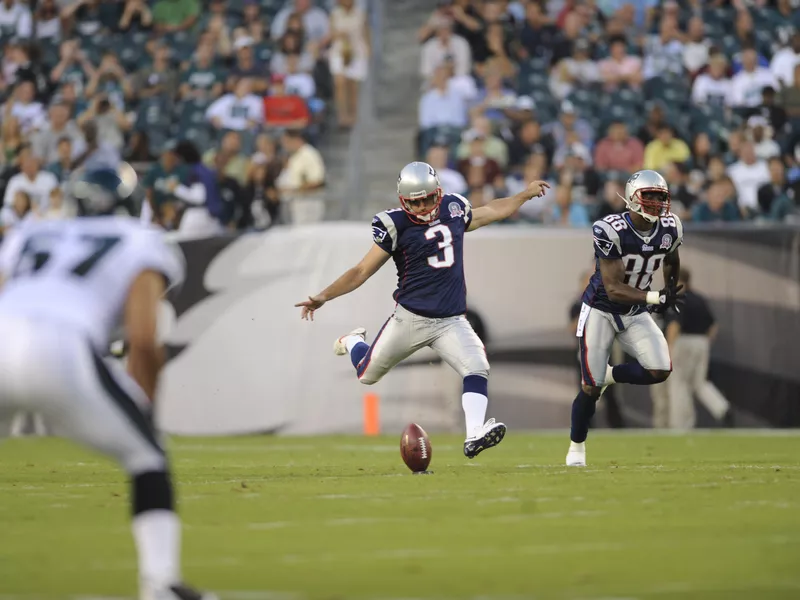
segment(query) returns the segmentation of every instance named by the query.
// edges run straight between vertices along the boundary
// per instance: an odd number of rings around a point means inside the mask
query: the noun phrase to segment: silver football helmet
[[[443,193],[436,171],[432,166],[424,162],[413,162],[406,165],[401,171],[398,178],[397,189],[402,209],[406,212],[413,221],[420,223],[429,223],[437,218]]]
[[[651,170],[642,170],[633,174],[626,182],[624,199],[629,210],[641,216],[649,222],[654,223],[662,216],[668,213],[670,209],[670,193],[666,180],[658,172]]]

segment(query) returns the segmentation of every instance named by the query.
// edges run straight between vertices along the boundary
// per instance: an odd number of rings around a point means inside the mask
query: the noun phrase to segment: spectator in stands
[[[125,69],[120,63],[116,54],[112,50],[104,53],[99,66],[93,71],[85,90],[85,95],[87,99],[93,98],[95,94],[100,93],[105,94],[118,110],[124,111],[125,106],[124,101],[126,94],[129,98],[132,93]]]
[[[669,187],[671,199],[671,211],[683,219],[689,219],[691,215],[691,211],[698,199],[697,195],[692,192],[689,188],[689,169],[686,163],[670,163],[664,172],[664,175]]]
[[[509,159],[509,166],[515,169],[520,169],[527,161],[529,156],[536,150],[541,149],[550,160],[554,153],[554,143],[549,136],[543,135],[541,126],[537,120],[530,120],[522,125],[515,133],[514,137],[508,147]]]
[[[120,30],[128,30],[132,24],[138,22],[139,27],[143,29],[148,29],[152,26],[153,20],[153,14],[145,0],[126,0],[123,13],[118,25]]]
[[[730,201],[728,197],[728,186],[725,182],[721,181],[713,184],[709,187],[705,199],[696,204],[692,212],[692,220],[696,222],[701,222],[705,223],[714,222],[731,222],[740,220],[740,214],[734,202]]]
[[[627,209],[624,197],[624,181],[614,178],[610,178],[605,181],[603,188],[602,200],[598,207],[597,218],[601,219],[611,214],[618,214],[623,213]]]
[[[212,147],[204,153],[202,157],[203,163],[208,167],[213,169],[221,165],[225,175],[238,181],[242,186],[246,185],[249,166],[248,158],[241,151],[241,137],[238,131],[228,131],[223,136],[218,150]]]
[[[487,156],[486,149],[486,140],[483,134],[475,130],[469,130],[464,134],[464,139],[469,145],[469,153],[467,157],[458,161],[457,169],[469,183],[471,170],[480,170],[482,174],[482,181],[481,185],[494,181],[496,177],[502,174],[501,168],[497,162]]]
[[[104,146],[113,148],[115,153],[118,157],[124,145],[124,134],[130,130],[132,125],[128,117],[113,104],[105,94],[99,94],[94,97],[87,110],[82,113],[76,122],[81,126],[92,120],[98,131],[98,142]]]
[[[800,31],[795,31],[787,45],[775,53],[770,64],[770,71],[781,87],[792,87],[796,81],[795,68],[800,62]]]
[[[237,84],[234,93],[225,94],[209,106],[206,112],[206,119],[217,129],[230,129],[238,131],[256,128],[264,121],[264,100],[252,93],[250,80],[242,77]]]
[[[586,44],[588,49],[589,41],[582,35],[583,21],[580,15],[577,11],[570,11],[565,17],[561,26],[557,40],[553,49],[553,53],[551,61],[553,65],[574,55],[576,43],[580,40]]]
[[[255,58],[254,51],[255,40],[248,35],[244,29],[237,29],[234,35],[233,49],[235,53],[235,63],[230,72],[227,89],[232,91],[240,79],[249,78],[253,93],[261,95],[266,92],[269,86],[266,75],[266,68]]]
[[[568,144],[579,142],[585,147],[590,148],[593,146],[594,138],[594,131],[591,125],[585,120],[579,117],[573,103],[568,100],[561,102],[559,119],[545,127],[545,132],[550,134],[555,142],[556,146],[556,152],[563,151]]]
[[[36,216],[30,196],[24,190],[18,190],[14,193],[12,202],[5,202],[0,212],[0,233],[4,236],[12,229],[27,219]]]
[[[790,184],[787,180],[783,160],[779,157],[772,157],[768,162],[770,180],[759,188],[757,193],[758,205],[761,215],[772,221],[783,221],[787,215],[796,210],[798,199],[800,199],[800,182]]]
[[[47,206],[51,190],[58,186],[58,181],[53,174],[40,168],[41,163],[28,146],[20,154],[20,172],[10,179],[6,188],[3,204],[10,207],[18,191],[23,191],[29,196],[34,212],[44,210]]]
[[[600,141],[595,148],[594,159],[595,166],[599,171],[615,170],[626,174],[636,172],[642,168],[644,157],[644,146],[640,140],[629,135],[627,125],[621,120],[616,120],[609,126],[607,136]]]
[[[7,100],[4,109],[4,118],[9,117],[15,117],[19,123],[22,134],[26,136],[42,126],[46,119],[46,114],[44,108],[41,103],[35,100],[35,89],[33,84],[28,81],[21,81],[14,89],[12,97]]]
[[[683,65],[691,77],[693,78],[705,67],[709,60],[710,41],[706,38],[704,22],[701,16],[693,16],[688,23],[688,39],[683,48]]]
[[[545,58],[549,60],[553,49],[559,36],[558,29],[550,23],[548,18],[539,2],[532,1],[527,4],[526,11],[526,18],[519,36],[520,47],[519,54],[521,58]]]
[[[594,203],[597,194],[600,188],[600,179],[596,171],[592,168],[591,155],[587,147],[577,141],[568,146],[563,155],[557,154],[554,162],[560,169],[560,179],[568,178],[572,201],[585,205]]]
[[[324,163],[318,150],[306,142],[301,131],[290,129],[283,133],[281,143],[288,156],[285,167],[277,179],[277,187],[282,198],[290,204],[291,223],[298,224],[322,221],[324,214],[324,190],[326,174]]]
[[[70,108],[65,102],[54,102],[49,109],[49,120],[37,131],[30,137],[34,153],[45,165],[55,162],[59,157],[58,146],[63,138],[69,140],[73,154],[72,157],[76,156],[83,151],[84,141],[80,130],[76,122],[70,119]]]
[[[446,17],[437,17],[435,24],[436,35],[422,45],[420,73],[424,79],[429,79],[435,69],[439,66],[449,57],[454,61],[455,76],[463,76],[469,74],[472,68],[472,60],[470,47],[464,38],[453,34],[453,20]]]
[[[58,7],[55,0],[41,0],[36,7],[35,22],[36,20],[36,37],[38,40],[57,41],[61,38],[61,21]]]
[[[73,82],[76,86],[76,92],[82,93],[95,71],[94,67],[83,50],[81,50],[77,39],[70,39],[62,42],[59,49],[60,53],[60,60],[50,73],[50,81],[54,84],[58,85],[67,82]]]
[[[76,217],[77,209],[73,203],[66,200],[64,194],[62,187],[56,187],[51,192],[47,208],[37,216],[41,219],[61,219]]]
[[[426,162],[432,166],[436,171],[440,181],[442,188],[446,194],[454,193],[463,194],[467,193],[467,182],[462,174],[448,166],[448,159],[449,149],[445,146],[440,146],[434,145],[429,148],[426,157]]]
[[[129,91],[139,99],[160,96],[166,99],[174,97],[178,88],[178,74],[170,64],[170,48],[164,44],[159,44],[155,50],[152,64],[140,69],[133,77],[133,83]]]
[[[297,95],[304,99],[307,103],[315,97],[316,93],[316,84],[313,77],[307,72],[300,69],[300,58],[298,54],[288,55],[286,63],[285,84],[287,92],[291,95]]]
[[[4,170],[8,169],[13,166],[25,142],[21,130],[18,119],[10,115],[5,110],[2,121],[2,136],[0,136],[0,143],[2,151],[0,154],[0,164]]]
[[[332,42],[329,53],[329,67],[334,79],[335,101],[338,123],[345,128],[352,127],[356,119],[358,108],[359,85],[366,79],[369,67],[370,43],[367,15],[364,11],[354,5],[354,0],[339,0],[339,4],[331,13],[331,30]]]
[[[72,2],[62,10],[61,16],[67,30],[82,37],[88,37],[109,32],[118,25],[122,10],[119,4],[115,2],[101,2],[101,0],[77,0]]]
[[[73,144],[70,137],[65,136],[58,139],[56,149],[56,159],[50,162],[45,166],[46,170],[55,175],[60,185],[68,181],[72,172],[73,152]]]
[[[695,136],[692,146],[692,155],[690,161],[692,169],[701,173],[704,177],[709,168],[709,164],[712,156],[716,155],[717,148],[713,146],[708,133],[702,131]]]
[[[551,207],[549,211],[545,211],[545,223],[562,226],[575,227],[589,227],[591,223],[585,206],[574,201],[572,197],[571,177],[565,174],[560,180],[555,192],[555,202]]]
[[[273,139],[263,133],[257,140],[257,151],[253,156],[247,176],[247,180],[244,192],[251,203],[251,219],[245,221],[244,226],[253,226],[258,229],[264,229],[267,225],[280,223],[281,217],[280,211],[281,203],[276,184],[277,179],[282,169],[282,165],[277,153],[276,145]]]
[[[794,79],[792,87],[783,87],[780,92],[779,97],[779,106],[784,109],[789,120],[793,123],[793,127],[795,131],[800,131],[800,62],[794,67]]]
[[[0,37],[7,39],[10,38],[26,39],[32,37],[32,16],[30,10],[26,4],[20,1],[14,0],[3,0],[0,6]]]
[[[81,115],[88,107],[88,102],[82,96],[78,96],[75,84],[68,82],[59,87],[54,97],[54,100],[66,103],[70,108],[71,115]]]
[[[294,55],[298,56],[299,70],[310,73],[314,70],[315,64],[315,58],[308,50],[303,47],[302,39],[298,36],[293,34],[286,34],[279,42],[277,51],[272,56],[270,62],[270,73],[286,74],[287,70],[286,64],[289,56]]]
[[[233,53],[233,46],[231,32],[224,17],[219,15],[212,15],[209,21],[207,28],[201,37],[199,46],[209,45],[217,55],[226,60]]]
[[[455,73],[455,62],[451,57],[447,57],[443,63],[448,75],[448,87],[461,95],[468,104],[474,102],[477,98],[479,93],[475,79],[470,73],[458,76]]]
[[[770,173],[766,161],[757,159],[753,142],[745,141],[741,146],[740,159],[728,167],[727,172],[735,187],[738,200],[738,205],[744,216],[750,216],[758,212],[758,189],[770,180]]]
[[[510,40],[506,37],[504,25],[496,21],[488,24],[486,32],[486,43],[487,51],[485,60],[481,62],[474,60],[475,64],[475,70],[479,75],[484,77],[491,73],[496,73],[505,78],[509,78],[514,76],[517,70],[515,63],[511,59],[512,48]]]
[[[493,71],[487,73],[484,79],[485,88],[479,92],[476,101],[480,107],[485,117],[493,121],[502,121],[505,117],[505,110],[514,106],[516,102],[516,93],[511,89],[504,87],[502,77],[499,73]]]
[[[727,76],[728,60],[723,54],[717,53],[710,58],[708,71],[697,76],[692,87],[692,102],[696,104],[706,104],[718,108],[730,105],[733,99],[731,95],[732,91],[732,82]]]
[[[668,74],[678,77],[683,74],[683,56],[684,48],[679,28],[677,15],[665,15],[661,18],[658,35],[651,36],[647,39],[644,51],[645,57],[643,68],[643,79],[649,80],[655,77],[663,77]]]
[[[431,88],[422,95],[419,104],[419,124],[421,131],[443,126],[463,129],[467,123],[467,110],[465,101],[462,95],[448,85],[448,76],[446,67],[442,65],[434,70],[431,80]]]
[[[310,120],[310,112],[306,103],[300,96],[287,90],[285,83],[285,76],[278,74],[274,74],[271,79],[270,93],[263,101],[264,119],[267,127],[282,129],[288,128],[293,129],[303,129],[309,126]]]
[[[179,90],[179,98],[183,100],[193,99],[201,101],[217,99],[223,93],[224,76],[220,68],[214,64],[213,49],[207,45],[202,45],[197,48],[194,58],[181,73],[181,82]]]
[[[598,75],[597,64],[591,59],[589,42],[584,39],[577,39],[573,45],[573,55],[559,61],[551,71],[550,80],[550,89],[554,97],[559,100],[566,98],[574,89],[587,86],[598,81]]]
[[[513,174],[506,178],[505,183],[509,196],[523,191],[530,181],[545,180],[550,186],[541,197],[534,198],[524,204],[520,209],[519,216],[530,221],[541,222],[545,211],[554,201],[556,186],[554,180],[549,176],[547,166],[548,159],[543,146],[533,148],[521,171]]]
[[[682,140],[676,137],[674,129],[670,124],[664,124],[659,128],[657,138],[648,143],[645,148],[644,161],[644,168],[659,171],[666,168],[669,163],[681,163],[687,161],[691,155],[688,145]]]
[[[145,196],[154,217],[154,222],[169,230],[177,227],[178,200],[174,193],[181,181],[186,179],[186,168],[182,165],[176,152],[177,146],[176,142],[170,142],[165,145],[164,150],[158,162],[152,164],[144,176],[142,182],[145,192]]]
[[[642,81],[642,63],[641,58],[628,54],[626,39],[622,37],[616,37],[609,40],[610,50],[610,56],[599,63],[600,77],[607,91],[612,91],[624,85],[639,89]]]
[[[162,33],[170,33],[190,30],[198,20],[201,10],[200,2],[197,0],[157,0],[153,6],[152,12],[154,26],[157,32]]]
[[[478,137],[484,139],[484,151],[487,157],[495,161],[503,170],[508,164],[508,148],[505,142],[501,138],[494,134],[491,121],[482,114],[479,114],[473,118],[470,130],[466,131],[462,137],[462,142],[457,149],[457,158],[462,159],[470,156],[471,139]]]
[[[752,115],[747,122],[747,128],[745,131],[745,137],[753,143],[757,159],[765,161],[773,157],[779,156],[781,152],[778,144],[772,137],[772,130],[766,118],[760,115]]]
[[[191,142],[183,141],[175,145],[175,154],[180,158],[183,168],[181,179],[176,182],[174,179],[168,182],[168,190],[183,204],[178,230],[182,235],[202,236],[214,235],[222,232],[224,226],[230,222],[234,214],[236,198],[223,196],[220,184],[226,177],[222,174],[218,175],[216,171],[203,164],[198,150]]]
[[[789,126],[789,120],[785,109],[776,103],[776,90],[769,85],[762,90],[762,102],[761,106],[754,110],[750,115],[758,115],[763,117],[772,129],[775,139],[780,143],[791,129]]]
[[[273,39],[280,39],[288,29],[290,17],[296,14],[301,19],[302,25],[308,40],[321,41],[330,35],[330,24],[328,14],[322,9],[313,5],[312,0],[293,0],[280,10],[273,21],[271,27],[271,35]]]
[[[747,48],[742,53],[742,70],[733,77],[731,84],[731,96],[730,105],[734,107],[754,107],[760,104],[763,88],[769,86],[777,88],[778,84],[769,69],[759,66],[757,62],[758,57],[754,48]]]

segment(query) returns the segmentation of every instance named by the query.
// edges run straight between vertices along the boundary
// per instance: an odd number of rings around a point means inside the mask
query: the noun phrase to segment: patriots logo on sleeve
[[[613,247],[613,243],[609,240],[600,238],[594,235],[594,243],[598,248],[604,255],[608,256],[611,251]]]
[[[374,224],[372,227],[373,238],[376,243],[383,243],[388,233],[385,229],[382,229]]]

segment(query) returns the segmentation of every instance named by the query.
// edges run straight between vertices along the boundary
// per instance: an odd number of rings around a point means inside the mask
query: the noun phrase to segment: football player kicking
[[[0,413],[19,410],[39,412],[55,433],[94,449],[116,460],[131,477],[132,531],[138,553],[141,600],[211,600],[215,596],[200,593],[180,583],[180,521],[175,512],[172,483],[167,456],[152,423],[151,412],[163,360],[162,349],[156,337],[158,306],[167,286],[180,284],[184,276],[184,261],[176,249],[169,248],[160,233],[133,220],[111,216],[111,212],[126,202],[120,177],[113,169],[87,172],[71,191],[85,217],[64,221],[26,221],[11,232],[0,248],[0,340]],[[129,346],[127,374],[118,364],[105,361],[110,335],[122,321]]]
[[[427,162],[412,162],[403,168],[398,179],[397,187],[401,208],[378,213],[372,221],[373,246],[361,261],[320,293],[295,306],[302,307],[301,318],[313,320],[314,312],[327,302],[357,289],[392,257],[398,270],[398,287],[394,294],[397,304],[393,314],[383,325],[370,346],[366,342],[366,330],[361,326],[334,341],[335,355],[349,354],[359,380],[368,385],[376,383],[397,364],[421,348],[430,347],[463,378],[462,404],[466,422],[465,456],[472,459],[482,451],[500,443],[506,433],[506,426],[491,419],[484,422],[487,410],[489,365],[483,345],[466,318],[466,289],[463,261],[464,233],[511,217],[528,199],[542,195],[549,184],[541,181],[531,182],[525,190],[512,197],[496,199],[485,206],[473,209],[467,199],[457,194],[443,194],[436,172]]]
[[[626,213],[610,215],[594,223],[592,228],[596,269],[583,295],[583,303],[576,334],[579,339],[582,380],[582,387],[572,405],[570,446],[566,459],[567,466],[586,466],[585,442],[597,402],[605,387],[614,383],[652,385],[666,380],[672,369],[667,342],[647,309],[662,312],[671,306],[679,307],[683,300],[682,286],[677,285],[680,263],[678,247],[682,244],[683,228],[680,218],[670,213],[670,195],[666,181],[656,171],[645,170],[632,174],[626,185],[624,199],[628,209]],[[608,363],[612,345],[616,337],[626,353],[636,358],[638,362],[610,367]],[[665,288],[660,291],[649,291],[653,275],[663,265]]]

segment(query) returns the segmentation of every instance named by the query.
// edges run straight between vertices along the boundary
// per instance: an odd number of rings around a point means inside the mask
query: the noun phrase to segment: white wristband
[[[652,305],[657,305],[661,304],[660,295],[660,291],[649,291],[646,295],[646,303]]]

